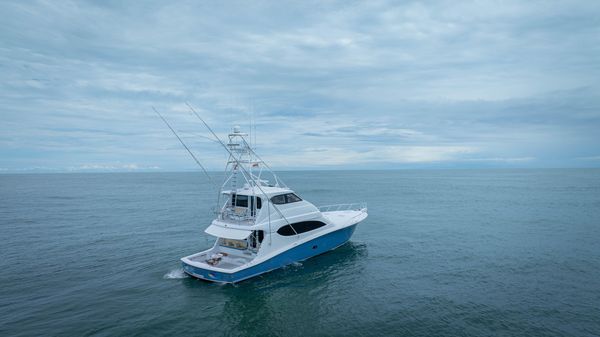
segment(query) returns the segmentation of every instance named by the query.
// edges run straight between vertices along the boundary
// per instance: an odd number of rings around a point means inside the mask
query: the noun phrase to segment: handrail
[[[367,212],[367,205],[366,201],[361,203],[336,204],[321,206],[318,207],[319,211],[323,212],[336,211],[343,211],[354,210]]]

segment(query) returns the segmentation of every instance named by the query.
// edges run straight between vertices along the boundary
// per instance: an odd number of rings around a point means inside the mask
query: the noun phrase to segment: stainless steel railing
[[[367,210],[367,203],[363,202],[361,203],[339,204],[320,206],[318,207],[319,211],[323,212],[338,211],[347,211],[351,210],[362,211],[366,212]]]

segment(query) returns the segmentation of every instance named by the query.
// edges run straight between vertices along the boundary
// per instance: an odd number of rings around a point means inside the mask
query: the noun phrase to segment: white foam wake
[[[164,279],[180,279],[187,278],[188,276],[183,270],[182,268],[178,268],[178,269],[171,270],[171,271],[163,276]]]

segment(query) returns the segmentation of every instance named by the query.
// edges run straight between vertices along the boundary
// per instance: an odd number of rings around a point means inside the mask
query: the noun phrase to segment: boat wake
[[[282,267],[284,269],[289,269],[294,270],[301,269],[303,266],[302,262],[298,261],[295,261],[291,263]]]
[[[173,270],[163,276],[164,279],[179,279],[188,278],[189,276],[184,272],[182,268],[178,268]]]

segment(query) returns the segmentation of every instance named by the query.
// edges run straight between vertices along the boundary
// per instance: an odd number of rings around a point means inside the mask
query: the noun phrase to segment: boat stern
[[[232,274],[224,271],[218,270],[207,265],[200,266],[196,263],[195,263],[184,257],[181,260],[183,269],[185,273],[191,276],[196,278],[214,282],[223,283],[233,283]]]

